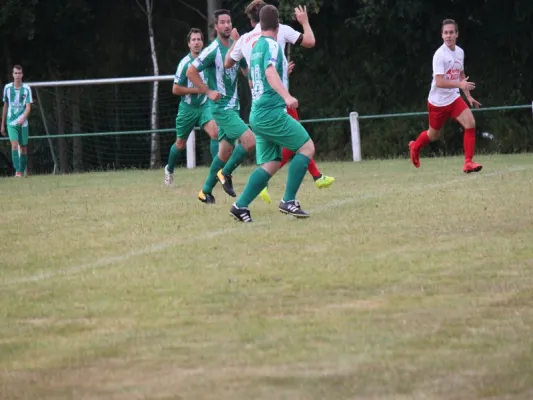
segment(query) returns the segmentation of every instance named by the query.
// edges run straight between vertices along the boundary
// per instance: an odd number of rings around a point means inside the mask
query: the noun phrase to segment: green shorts
[[[267,111],[263,111],[259,114],[252,112],[250,118],[251,127],[256,137],[256,156],[257,164],[261,165],[268,162],[281,160],[282,148],[286,148],[294,152],[300,149],[310,138],[309,134],[301,124],[293,118],[287,114],[286,110],[284,109],[275,109]]]
[[[234,110],[226,110],[212,109],[212,114],[218,126],[218,141],[225,140],[234,146],[236,140],[242,136],[249,128],[245,122],[240,117],[239,113]]]
[[[201,128],[213,118],[210,108],[207,102],[199,107],[193,107],[181,104],[180,104],[177,117],[176,118],[176,131],[177,137],[182,139],[187,140],[191,132],[195,126],[199,126]]]
[[[16,125],[9,125],[8,123],[7,128],[8,135],[10,141],[18,141],[19,145],[26,146],[28,145],[29,131],[28,125],[24,126]]]

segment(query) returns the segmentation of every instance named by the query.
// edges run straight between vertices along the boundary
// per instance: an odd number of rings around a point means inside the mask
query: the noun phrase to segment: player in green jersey
[[[172,145],[169,155],[168,162],[164,170],[165,174],[164,181],[167,186],[172,186],[174,177],[175,164],[186,155],[186,142],[191,132],[195,126],[201,127],[211,138],[210,146],[211,154],[214,159],[218,152],[218,128],[214,120],[205,94],[201,94],[198,88],[193,85],[186,75],[188,67],[198,56],[203,48],[203,34],[198,28],[192,28],[187,36],[187,41],[190,53],[179,62],[175,76],[172,92],[174,95],[181,96],[181,100],[176,120],[176,130],[177,138],[176,143]],[[200,73],[203,82],[207,82],[207,77]]]
[[[289,167],[285,193],[279,205],[280,212],[300,218],[306,218],[310,215],[303,210],[296,198],[296,194],[306,173],[308,165],[315,152],[314,144],[308,133],[300,123],[287,114],[285,107],[293,109],[298,108],[298,100],[291,95],[284,85],[281,77],[287,74],[287,61],[277,40],[279,28],[279,16],[277,8],[267,4],[260,11],[261,36],[253,48],[250,59],[250,69],[249,73],[252,83],[252,107],[250,117],[250,122],[256,136],[256,156],[259,167],[251,175],[242,193],[232,207],[229,213],[236,219],[243,222],[253,222],[248,207],[267,184],[269,180],[280,168],[282,156],[282,147],[296,153]]]
[[[198,195],[199,200],[205,203],[216,203],[212,191],[218,179],[221,183],[226,193],[233,197],[237,197],[233,188],[231,174],[245,158],[255,147],[255,136],[239,115],[239,103],[237,85],[237,76],[239,68],[247,75],[247,66],[245,60],[229,69],[224,68],[225,57],[232,43],[239,35],[233,29],[229,10],[220,9],[214,12],[215,28],[218,36],[190,65],[187,72],[187,76],[200,91],[206,94],[210,101],[211,111],[219,129],[219,152],[211,164],[208,176],[201,191]],[[199,75],[203,70],[208,76],[208,86],[204,83]],[[235,141],[239,139],[239,145],[235,146]]]
[[[16,172],[16,177],[22,177],[26,171],[27,161],[27,149],[29,134],[28,122],[27,120],[31,111],[32,97],[31,88],[22,82],[23,76],[23,68],[19,65],[13,66],[13,82],[5,85],[3,92],[3,100],[4,104],[3,108],[1,126],[1,134],[6,137],[6,121],[7,123],[7,133],[11,142],[13,166]]]

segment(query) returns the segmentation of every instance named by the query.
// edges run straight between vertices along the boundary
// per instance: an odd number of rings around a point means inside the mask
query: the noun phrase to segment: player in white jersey
[[[463,170],[466,173],[477,172],[482,169],[482,165],[473,162],[475,143],[475,120],[472,112],[460,95],[459,89],[462,90],[471,107],[479,108],[481,104],[471,96],[470,91],[475,89],[475,83],[469,81],[464,72],[464,51],[456,43],[459,33],[457,23],[451,19],[447,19],[442,22],[441,35],[444,43],[435,53],[433,59],[433,78],[428,98],[429,128],[418,136],[417,140],[409,142],[410,158],[416,168],[420,168],[420,152],[423,147],[439,138],[440,131],[447,119],[453,118],[464,127],[464,150],[465,158]]]
[[[1,134],[6,137],[6,116],[7,118],[7,131],[11,144],[13,165],[16,172],[16,177],[22,177],[25,172],[27,164],[27,149],[29,134],[28,123],[27,119],[31,111],[32,97],[31,88],[22,82],[23,76],[23,68],[19,65],[13,66],[13,74],[14,82],[6,85],[3,91],[3,100],[4,104],[3,108],[1,126]]]
[[[250,32],[243,34],[226,55],[225,66],[227,68],[232,66],[243,58],[244,58],[249,66],[253,47],[257,41],[261,36],[261,28],[259,22],[259,11],[267,4],[262,0],[254,0],[246,7],[245,12],[248,17],[253,28]],[[287,42],[294,45],[298,44],[309,49],[315,46],[315,40],[313,31],[309,23],[306,7],[296,7],[295,12],[296,18],[303,28],[303,34],[297,31],[288,25],[280,24],[277,36],[277,41],[283,53],[285,59],[285,50]],[[308,166],[308,171],[312,176],[317,187],[321,189],[331,186],[336,179],[322,174],[313,159]],[[295,154],[289,150],[284,148],[282,152],[281,166],[285,165]],[[289,63],[289,70],[285,70],[282,77],[282,80],[286,88],[288,88],[288,75],[295,64]],[[295,119],[300,120],[296,109],[287,108],[287,112]],[[266,190],[261,193],[261,197],[268,203],[270,203],[270,199]]]

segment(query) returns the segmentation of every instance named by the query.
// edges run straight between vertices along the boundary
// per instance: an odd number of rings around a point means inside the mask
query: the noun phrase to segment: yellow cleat
[[[266,187],[260,192],[260,196],[265,203],[270,204],[271,204],[271,200],[270,196],[268,192],[268,188]]]
[[[320,178],[315,181],[315,186],[320,189],[327,188],[332,185],[335,181],[335,178],[324,175],[323,174]]]

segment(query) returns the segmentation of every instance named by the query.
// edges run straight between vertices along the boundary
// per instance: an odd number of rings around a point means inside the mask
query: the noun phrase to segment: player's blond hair
[[[259,15],[262,8],[266,5],[265,1],[261,0],[253,0],[245,9],[245,13],[250,20],[256,23],[260,23],[260,19]]]

